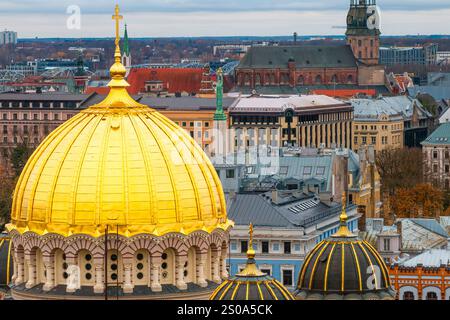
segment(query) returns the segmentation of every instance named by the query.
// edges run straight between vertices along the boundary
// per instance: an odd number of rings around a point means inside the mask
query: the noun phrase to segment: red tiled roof
[[[85,94],[89,94],[96,93],[100,95],[105,95],[105,96],[109,94],[110,88],[108,87],[87,87],[85,90]]]
[[[376,94],[376,90],[374,89],[339,89],[334,90],[326,89],[320,89],[316,90],[313,90],[313,94],[318,95],[324,95],[332,97],[350,98],[353,97],[358,94],[365,94],[369,96],[375,96]]]
[[[145,82],[153,80],[161,81],[164,83],[164,87],[167,88],[169,93],[185,92],[190,93],[194,93],[196,94],[200,92],[203,70],[200,68],[165,68],[159,69],[137,68],[131,70],[127,80],[130,85],[128,89],[130,94],[137,94],[145,92]]]

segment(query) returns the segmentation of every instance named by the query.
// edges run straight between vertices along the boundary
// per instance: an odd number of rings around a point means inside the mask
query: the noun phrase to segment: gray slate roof
[[[331,216],[338,216],[341,211],[341,205],[335,204],[329,206],[322,202],[319,202],[314,206],[299,213],[294,213],[288,209],[308,201],[312,201],[316,197],[313,195],[306,196],[302,199],[296,200],[278,205],[271,202],[271,192],[261,194],[236,194],[234,199],[229,200],[228,215],[230,219],[234,221],[237,225],[247,225],[252,222],[255,226],[264,227],[284,227],[288,228],[299,227],[308,227],[321,221]],[[349,210],[354,207],[349,206]]]
[[[399,264],[406,267],[415,267],[420,264],[426,267],[439,267],[442,265],[450,265],[450,250],[440,249],[432,249]]]
[[[419,94],[428,94],[430,95],[437,101],[450,99],[450,86],[415,86],[407,89],[410,96],[415,97]]]
[[[324,68],[357,68],[357,63],[350,46],[345,45],[335,46],[305,46],[256,46],[249,49],[249,50],[236,69],[245,68],[264,68],[268,69],[281,68],[288,68],[289,59],[294,58],[297,68],[314,68],[319,67]]]
[[[433,219],[416,219],[412,218],[411,221],[420,226],[443,237],[449,237],[449,235],[447,232],[437,220]]]
[[[423,140],[422,145],[449,145],[450,143],[450,123],[442,123],[424,142]]]

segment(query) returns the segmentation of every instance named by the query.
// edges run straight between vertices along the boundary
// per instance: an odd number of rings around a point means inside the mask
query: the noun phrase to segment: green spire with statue
[[[223,72],[221,68],[219,68],[216,73],[217,77],[216,90],[216,111],[214,116],[214,120],[217,121],[226,121],[227,119],[223,109]]]
[[[125,24],[124,42],[123,43],[123,55],[128,56],[130,56],[129,41],[127,29],[127,24]]]

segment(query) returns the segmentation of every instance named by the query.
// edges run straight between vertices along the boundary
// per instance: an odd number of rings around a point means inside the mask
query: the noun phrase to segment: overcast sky
[[[0,29],[16,30],[21,38],[40,37],[105,37],[112,36],[114,28],[111,19],[115,3],[120,3],[122,13],[129,27],[130,37],[202,36],[222,36],[245,35],[253,36],[290,35],[295,31],[300,35],[312,35],[343,34],[347,12],[350,0],[118,0],[0,0]],[[383,34],[388,35],[417,34],[450,34],[450,0],[378,0],[378,4],[381,9]],[[68,19],[71,26],[76,26],[77,19],[71,19],[67,11],[73,4],[81,10],[80,28],[67,28]]]

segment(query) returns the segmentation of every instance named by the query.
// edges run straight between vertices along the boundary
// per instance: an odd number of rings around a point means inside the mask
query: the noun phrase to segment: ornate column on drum
[[[94,257],[94,262],[95,278],[94,293],[104,293],[105,288],[104,277],[104,263],[105,265],[104,257],[100,256],[96,256],[98,257]]]
[[[156,257],[152,256],[151,259],[151,290],[154,292],[160,292],[162,291],[162,287],[160,282],[161,262],[161,257]]]
[[[187,260],[187,256],[185,255],[177,255],[176,258],[176,285],[178,289],[183,290],[187,290],[187,285],[184,279],[185,263],[186,265]]]
[[[17,272],[16,270],[14,271],[17,275],[16,280],[15,278],[14,283],[16,286],[22,284],[24,281],[24,273],[25,271],[24,264],[23,249],[16,249],[15,252],[14,261],[17,265]]]
[[[132,293],[134,288],[134,286],[132,282],[132,274],[133,260],[128,258],[123,260],[125,261],[123,262],[124,266],[124,280],[123,289],[124,293]]]
[[[211,260],[212,266],[211,265],[212,271],[212,281],[217,283],[221,283],[220,272],[220,249],[213,249],[212,252]]]
[[[26,288],[29,289],[35,286],[36,284],[36,255],[30,252],[29,252],[25,254],[25,258],[27,263],[27,269],[26,271],[28,275],[28,280],[26,284]]]
[[[43,256],[43,261],[46,273],[46,281],[44,285],[43,290],[47,292],[54,288],[55,286],[55,278],[54,257],[52,256]]]
[[[197,255],[197,267],[196,274],[197,284],[201,287],[206,287],[209,285],[208,284],[205,278],[205,266],[207,259],[207,252],[205,251]]]

